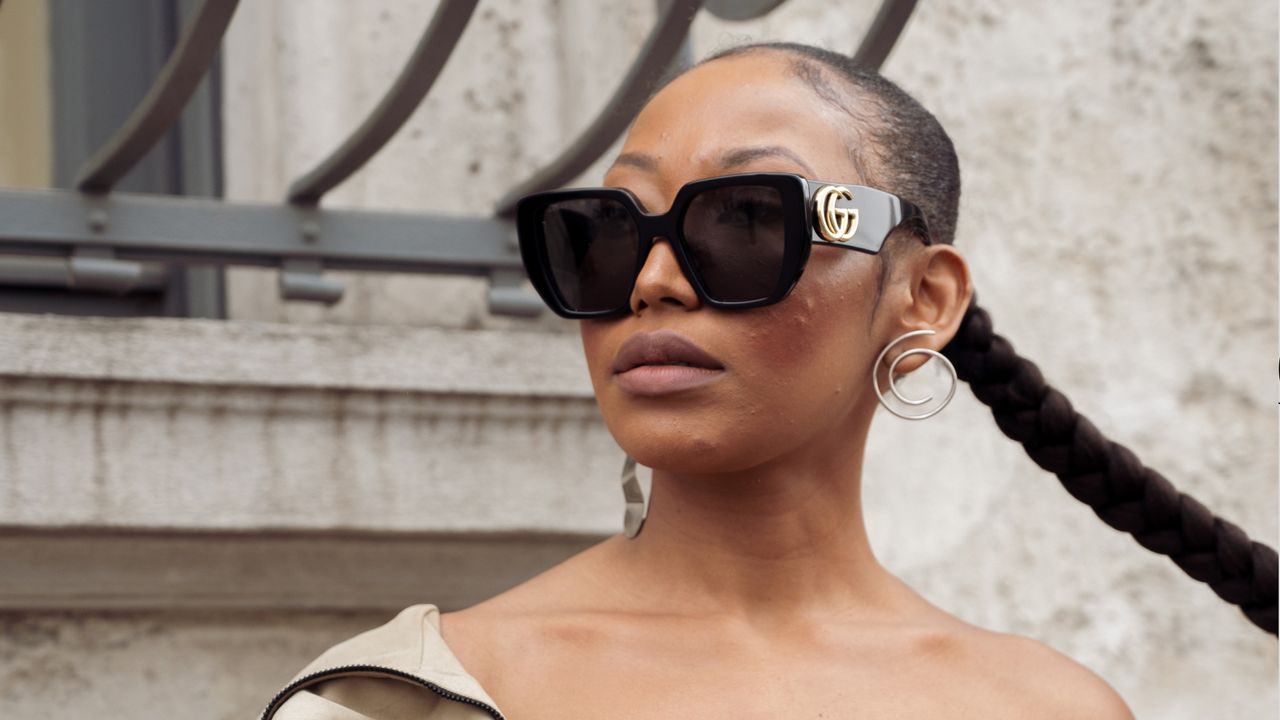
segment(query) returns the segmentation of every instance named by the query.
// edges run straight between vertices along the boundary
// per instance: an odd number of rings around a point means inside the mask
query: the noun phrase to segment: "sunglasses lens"
[[[546,206],[541,217],[541,232],[550,268],[551,279],[558,293],[569,309],[582,312],[597,312],[614,310],[627,306],[636,269],[638,246],[638,230],[633,217],[622,201],[606,198],[582,198],[554,202]]]
[[[771,295],[779,285],[786,247],[786,228],[784,202],[781,192],[775,187],[746,185],[715,188],[701,192],[691,201],[683,219],[682,229],[691,259],[712,298],[726,302],[745,302],[763,299]]]

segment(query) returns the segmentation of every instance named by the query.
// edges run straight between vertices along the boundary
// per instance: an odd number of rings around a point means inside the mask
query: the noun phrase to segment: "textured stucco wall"
[[[326,648],[334,635],[350,635],[386,620],[380,615],[364,613],[314,613],[303,616],[265,613],[122,613],[109,615],[80,613],[27,613],[0,615],[0,634],[4,645],[0,655],[0,695],[4,718],[77,720],[91,718],[208,718],[250,720],[257,717],[276,688],[271,688],[282,664],[296,664],[296,658],[315,656]]]
[[[1093,0],[1079,3],[937,0],[921,4],[884,71],[938,114],[960,152],[965,185],[957,245],[970,261],[979,295],[1002,333],[1108,435],[1262,542],[1277,544],[1277,420],[1273,404],[1277,337],[1276,8],[1253,0],[1159,3]],[[962,388],[944,413],[920,424],[879,417],[868,450],[864,495],[873,547],[884,562],[938,605],[979,625],[1038,637],[1104,675],[1143,718],[1274,718],[1277,705],[1276,643],[1175,567],[1107,528],[999,433],[987,412]],[[589,121],[627,65],[654,14],[650,2],[497,0],[483,3],[435,91],[385,151],[326,202],[344,206],[483,213],[510,184],[550,158]],[[83,717],[98,712],[143,717],[245,717],[316,650],[380,616],[155,613],[112,615],[9,614],[0,637],[0,698],[13,699],[5,717]],[[237,199],[278,200],[290,179],[324,156],[376,101],[431,13],[426,3],[293,1],[243,4],[225,52],[228,193]],[[349,275],[348,297],[334,309],[278,302],[271,273],[241,270],[233,274],[232,323],[272,322],[574,331],[550,316],[523,322],[484,314],[484,283],[469,279]],[[694,55],[746,38],[802,40],[851,50],[877,3],[793,0],[763,20],[738,25],[703,16],[694,25]],[[561,500],[536,492],[563,469],[606,468],[597,481],[614,493],[614,450],[599,442],[598,460],[541,459],[545,472],[492,513],[555,523]],[[581,525],[616,523],[617,508],[591,507]],[[316,419],[309,441],[330,444],[338,430]],[[429,473],[423,481],[452,495],[467,489]],[[353,332],[345,352],[368,352],[367,335]],[[404,373],[373,370],[364,378],[374,385]],[[389,502],[388,525],[412,521]],[[432,344],[409,345],[427,367]],[[376,526],[379,509],[368,506],[358,516]],[[264,346],[249,331],[242,340],[247,351]],[[202,714],[177,711],[197,696]],[[318,530],[336,523],[333,515],[320,515]],[[319,471],[311,482],[342,480]]]

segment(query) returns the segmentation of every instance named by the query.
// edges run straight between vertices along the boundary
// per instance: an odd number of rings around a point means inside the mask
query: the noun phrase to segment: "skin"
[[[592,718],[1057,718],[1132,719],[1120,696],[1092,672],[1034,640],[978,629],[933,606],[880,565],[866,537],[860,495],[864,447],[877,400],[868,381],[875,357],[890,340],[910,330],[930,328],[937,333],[910,346],[940,349],[953,337],[973,294],[967,265],[957,249],[900,236],[889,241],[901,247],[877,304],[875,294],[883,257],[818,245],[793,293],[776,305],[744,312],[723,312],[702,305],[664,241],[658,241],[640,273],[626,317],[580,323],[583,346],[599,406],[612,436],[639,462],[654,469],[648,520],[638,539],[614,536],[507,592],[464,611],[443,614],[440,631],[455,654],[509,716],[520,720]],[[790,71],[791,56],[770,51],[747,53],[698,66],[668,85],[642,110],[604,184],[631,189],[651,213],[667,209],[680,187],[691,180],[737,172],[781,171],[850,184],[866,184],[848,157],[850,117],[817,96]],[[727,369],[720,380],[676,395],[640,398],[619,388],[610,368],[620,345],[636,331],[674,329],[718,358]],[[898,367],[909,373],[928,360],[912,355]]]

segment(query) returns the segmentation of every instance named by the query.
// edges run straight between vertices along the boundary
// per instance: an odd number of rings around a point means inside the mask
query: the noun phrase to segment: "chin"
[[[683,422],[655,423],[638,422],[633,416],[616,429],[610,424],[610,429],[619,445],[641,465],[658,470],[680,474],[715,474],[743,470],[761,464],[774,455],[783,438],[755,433],[743,433],[741,426],[716,428],[706,423],[697,423],[702,426],[695,432],[682,431]]]

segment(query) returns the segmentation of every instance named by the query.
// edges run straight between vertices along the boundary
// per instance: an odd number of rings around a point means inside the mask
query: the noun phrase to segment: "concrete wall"
[[[230,322],[0,317],[0,697],[6,718],[115,716],[227,718],[253,716],[278,685],[320,649],[416,600],[456,607],[495,592],[622,525],[616,450],[596,418],[572,326],[547,316],[529,322],[488,316],[480,280],[348,275],[348,296],[333,308],[279,302],[271,272],[234,270]],[[922,3],[884,71],[938,114],[961,154],[965,185],[957,244],[971,262],[980,298],[1003,334],[1107,434],[1260,541],[1277,544],[1275,365],[1277,349],[1277,9],[1259,2],[934,2]],[[1106,527],[999,433],[987,412],[962,388],[946,411],[924,423],[878,418],[868,453],[864,492],[873,547],[886,564],[941,607],[978,624],[1041,639],[1101,673],[1143,718],[1273,718],[1277,704],[1276,643],[1174,566]],[[601,107],[654,17],[650,2],[484,1],[435,91],[383,153],[325,202],[338,206],[483,214],[509,185],[553,156]],[[244,2],[225,46],[227,193],[236,200],[279,201],[289,181],[329,151],[376,101],[430,16],[430,3]],[[877,3],[792,0],[763,20],[737,25],[702,16],[693,27],[696,56],[740,39],[796,39],[852,50]]]

